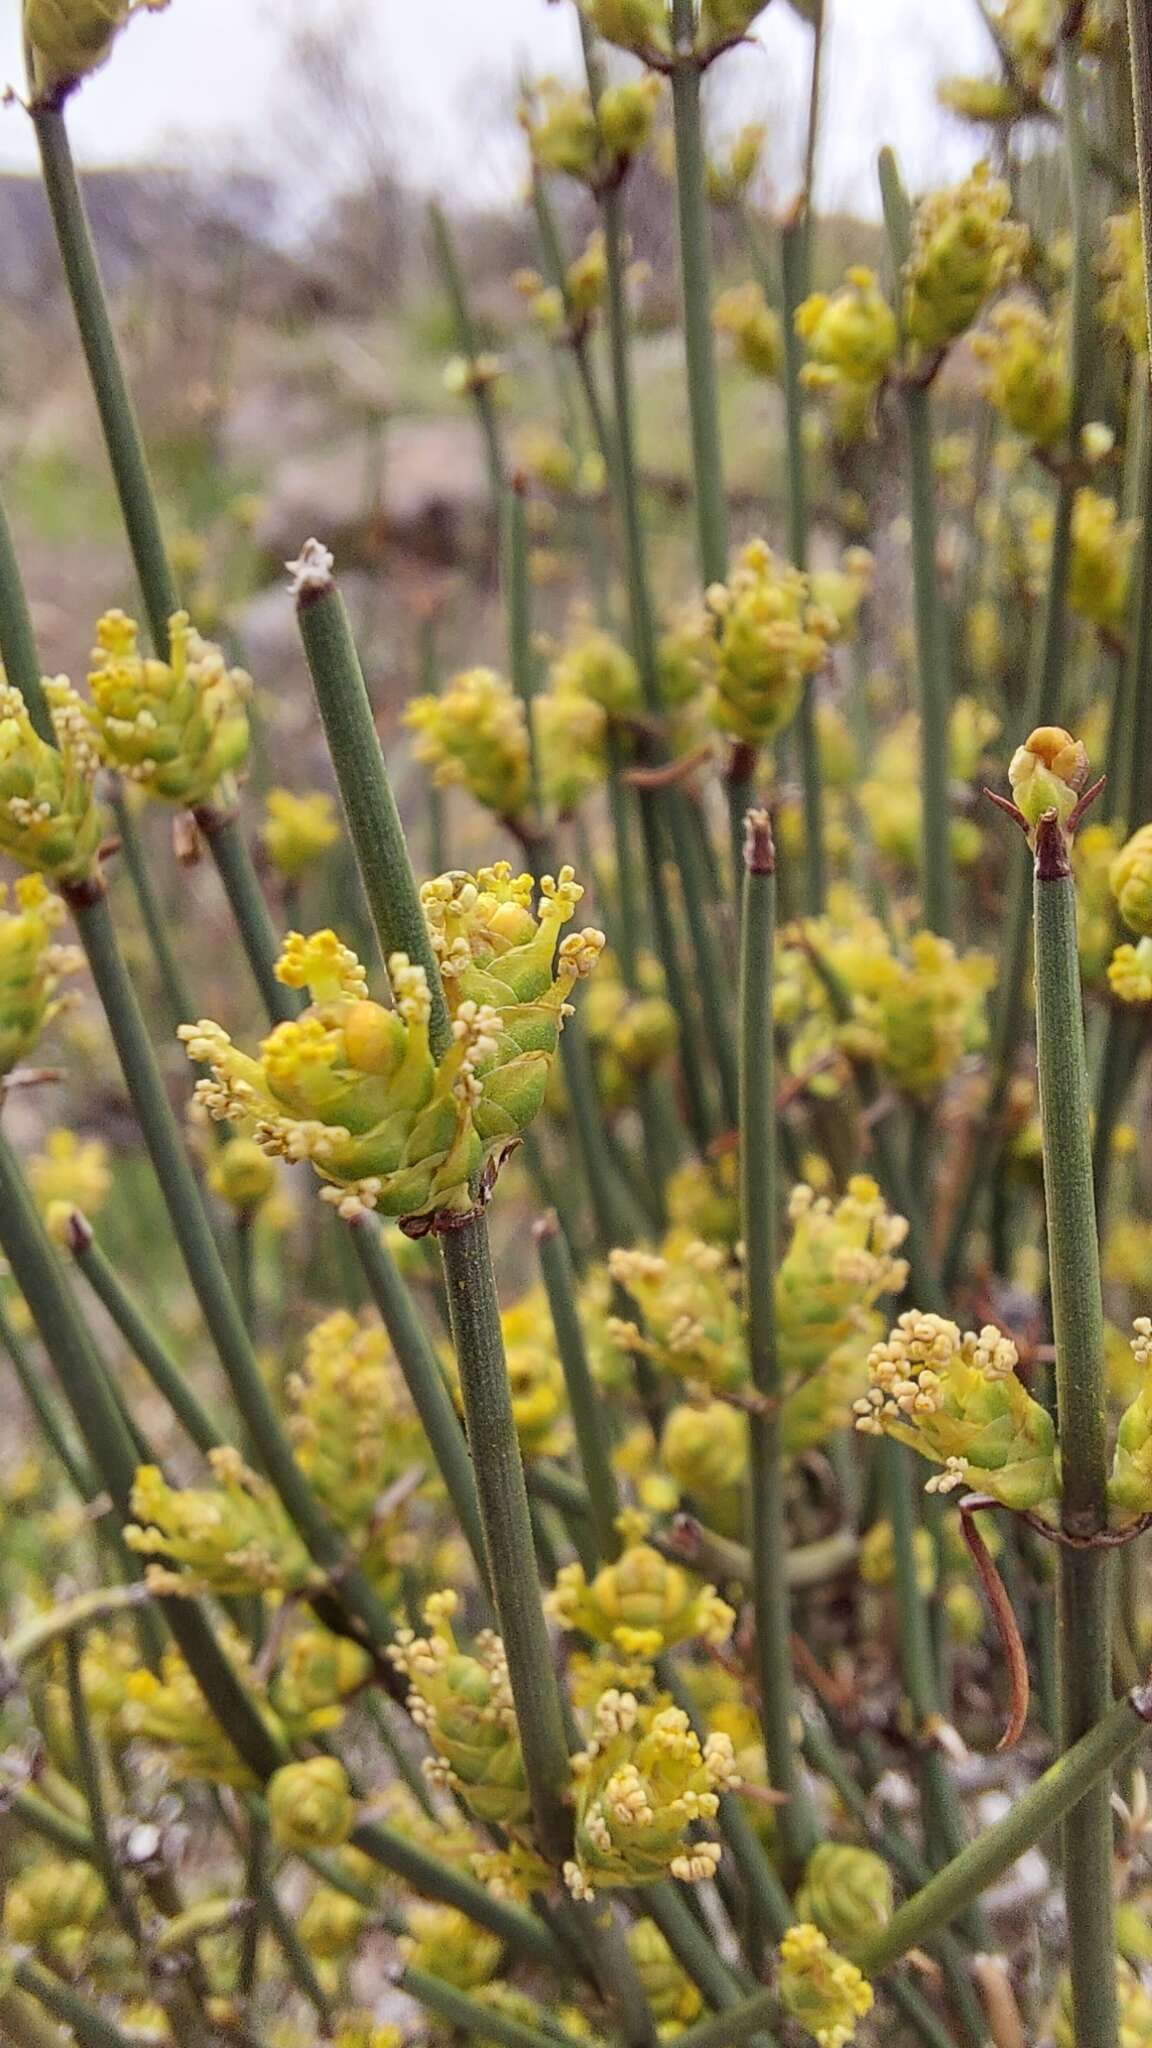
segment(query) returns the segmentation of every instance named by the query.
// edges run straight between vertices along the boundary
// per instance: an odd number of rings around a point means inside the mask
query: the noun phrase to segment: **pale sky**
[[[69,117],[78,156],[94,165],[141,157],[234,156],[238,138],[254,158],[269,152],[287,172],[323,180],[323,166],[294,158],[290,128],[276,120],[282,72],[282,25],[286,15],[321,22],[342,0],[172,0],[166,14],[144,16],[124,34],[111,64],[79,92]],[[518,73],[570,68],[576,52],[572,7],[543,0],[364,0],[362,18],[378,23],[363,57],[367,75],[384,80],[398,148],[410,179],[485,200],[512,193],[520,172],[519,152],[508,133],[507,110]],[[949,72],[987,69],[990,49],[972,0],[827,0],[830,24],[822,203],[871,211],[875,150],[883,140],[894,144],[913,187],[941,181],[972,157],[974,141],[933,109],[933,83]],[[722,60],[741,118],[767,117],[789,130],[804,86],[808,34],[783,0],[772,0],[757,30],[761,47]],[[0,82],[20,83],[20,0],[0,0]],[[0,165],[32,164],[23,113],[12,107],[0,115]]]

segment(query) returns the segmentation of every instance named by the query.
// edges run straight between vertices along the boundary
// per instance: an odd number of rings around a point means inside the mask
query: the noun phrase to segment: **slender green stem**
[[[351,1843],[420,1896],[457,1908],[475,1923],[497,1935],[515,1953],[527,1961],[563,1968],[566,1960],[563,1949],[546,1924],[524,1908],[499,1899],[459,1867],[437,1859],[393,1829],[379,1822],[363,1822],[352,1831]]]
[[[56,1805],[30,1786],[3,1783],[4,1799],[11,1804],[11,1810],[22,1823],[66,1854],[94,1862],[96,1853],[91,1834],[80,1824],[62,1812]]]
[[[1148,1719],[1152,1702],[1144,1690],[1129,1695],[1109,1708],[1093,1728],[1062,1755],[1029,1789],[1019,1795],[1003,1818],[982,1831],[957,1857],[907,1900],[881,1934],[856,1953],[855,1959],[867,1972],[879,1974],[953,1922],[987,1890],[996,1884],[1020,1857],[1055,1829],[1096,1783],[1108,1786],[1111,1775],[1149,1739]],[[1077,2032],[1077,2042],[1095,2037]],[[1111,1969],[1113,1952],[1109,1947],[1106,1958]]]
[[[901,387],[906,440],[919,691],[921,815],[921,880],[924,922],[932,930],[947,937],[952,921],[949,746],[950,683],[948,638],[938,579],[936,489],[929,389],[909,376]],[[880,180],[888,238],[898,286],[911,250],[911,211],[892,152],[885,149],[880,156]]]
[[[258,1902],[261,1912],[286,1962],[290,1976],[316,2013],[322,2027],[327,2032],[331,2025],[331,2006],[291,1915],[282,1904],[276,1891],[274,1877],[268,1865],[262,1862],[255,1869]]]
[[[133,2048],[132,2040],[60,1977],[36,1961],[27,1958],[14,1964],[13,1981],[67,2028],[70,2036],[81,2048]]]
[[[187,1377],[126,1288],[94,1236],[90,1224],[77,1212],[72,1213],[68,1241],[80,1272],[117,1327],[122,1336],[197,1448],[204,1454],[227,1440],[225,1434],[201,1403]]]
[[[119,947],[104,894],[76,889],[70,899],[76,925],[109,1026],[125,1082],[199,1306],[257,1456],[316,1563],[339,1582],[341,1600],[373,1641],[389,1640],[392,1620],[384,1602],[353,1563],[304,1479],[282,1427],[221,1258]]]
[[[104,285],[69,144],[63,110],[51,105],[34,107],[32,113],[47,198],[97,406],[154,645],[162,658],[167,656],[169,620],[180,606],[163,539],[155,494],[140,431],[109,314]]]
[[[409,1967],[398,1973],[396,1981],[398,1988],[444,2022],[463,2039],[499,2043],[505,2048],[603,2048],[603,2044],[585,2037],[579,2043],[549,2019],[547,2030],[513,2018],[457,1989],[445,1980],[415,1967]]]
[[[808,291],[807,209],[799,217],[786,223],[781,233],[781,267],[783,286],[785,424],[787,452],[789,552],[796,568],[807,569],[809,537],[807,455],[803,438],[804,409],[800,375],[804,351],[795,326],[795,313]],[[824,840],[823,789],[815,715],[816,678],[806,679],[797,717],[805,830],[806,907],[810,915],[820,915],[824,908],[827,880]]]
[[[740,1010],[740,1198],[748,1356],[752,1382],[764,1409],[749,1415],[751,1542],[761,1714],[771,1783],[786,1799],[777,1819],[786,1868],[796,1879],[817,1840],[816,1822],[792,1734],[795,1711],[790,1644],[791,1612],[785,1569],[787,1546],[784,1463],[780,1419],[782,1380],[776,1339],[775,1300],[777,1221],[775,1075],[772,993],[776,895],[775,856],[768,813],[752,810],[747,819],[742,927]]]
[[[659,1928],[680,1965],[713,2010],[723,2011],[741,2002],[740,1983],[717,1948],[714,1937],[704,1929],[686,1901],[683,1892],[670,1882],[645,1887],[642,1897],[644,1911]]]
[[[49,1446],[79,1498],[88,1503],[99,1492],[99,1483],[67,1436],[47,1391],[42,1373],[37,1370],[24,1345],[23,1340],[12,1325],[4,1306],[0,1302],[0,1342],[8,1354],[21,1389]]]
[[[457,1519],[477,1565],[482,1581],[486,1581],[487,1567],[474,1475],[468,1447],[436,1352],[410,1294],[373,1219],[364,1216],[350,1224],[351,1238],[373,1301],[389,1335],[396,1357]]]
[[[332,578],[330,557],[320,545],[311,542],[300,560],[297,588],[298,620],[333,764],[371,915],[385,962],[397,952],[424,967],[432,999],[430,1035],[434,1056],[441,1057],[451,1041],[451,1024],[412,873],[406,841],[385,765],[362,672],[343,602]]]
[[[234,807],[225,801],[198,806],[194,814],[220,878],[254,979],[271,1022],[276,1023],[296,1017],[302,1006],[302,996],[279,980],[276,969],[281,946]]]
[[[1104,1369],[1104,1325],[1091,1158],[1090,1106],[1076,931],[1076,897],[1066,838],[1054,812],[1037,826],[1034,892],[1037,1061],[1043,1140],[1046,1219],[1061,1457],[1063,1526],[1072,1538],[1093,1538],[1107,1522],[1107,1393]],[[1115,1997],[1110,1788],[1103,1780],[1092,1786],[1064,1822],[1063,1842],[1075,2030],[1081,2048],[1115,2048],[1118,2033]],[[1061,1739],[1065,1751],[1100,1721],[1111,1702],[1110,1553],[1062,1547],[1059,1556]]]
[[[44,2018],[36,2006],[20,1991],[9,1989],[0,1994],[0,2036],[10,2043],[12,2048],[64,2048],[64,2038],[53,2024]]]
[[[195,1020],[197,1014],[179,961],[169,935],[169,921],[159,899],[138,824],[121,788],[116,787],[112,799],[120,850],[126,866],[167,1009],[170,1029]]]
[[[18,689],[23,697],[32,723],[40,737],[54,745],[55,739],[48,703],[42,687],[41,668],[33,624],[4,505],[0,501],[0,657],[8,683]]]
[[[570,1855],[572,1820],[566,1800],[569,1772],[563,1712],[537,1581],[528,1499],[514,1421],[500,1325],[500,1314],[484,1218],[479,1216],[442,1238],[449,1309],[489,1565],[489,1575],[507,1660],[537,1838],[542,1854],[560,1864]]]
[[[611,1457],[610,1440],[602,1394],[593,1380],[575,1293],[575,1281],[568,1249],[554,1213],[536,1222],[534,1235],[567,1390],[569,1405],[587,1493],[588,1510],[601,1559],[613,1558],[620,1546],[616,1524],[621,1504]]]
[[[454,319],[460,353],[470,366],[475,366],[480,355],[479,340],[468,299],[467,289],[450,228],[442,208],[434,202],[429,208],[429,218],[436,255]],[[506,477],[494,397],[489,383],[477,378],[472,385],[472,398],[484,441],[493,509],[499,508]]]
[[[1127,12],[1138,184],[1143,248],[1145,252],[1145,284],[1150,352],[1152,348],[1152,193],[1152,19],[1143,0],[1128,0]]]
[[[82,1676],[82,1646],[78,1634],[69,1634],[64,1646],[71,1731],[79,1785],[87,1805],[95,1860],[105,1884],[108,1897],[131,1942],[140,1949],[145,1935],[138,1909],[128,1889],[117,1853],[110,1837],[103,1784],[103,1771],[84,1691]]]
[[[727,574],[728,518],[723,472],[713,330],[711,320],[711,260],[701,116],[701,69],[694,50],[695,0],[672,0],[672,30],[674,49],[672,88],[684,333],[693,460],[698,556],[703,585],[723,580]]]

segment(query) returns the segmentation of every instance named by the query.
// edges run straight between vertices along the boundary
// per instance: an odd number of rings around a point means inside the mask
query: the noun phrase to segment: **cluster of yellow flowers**
[[[993,308],[984,329],[973,337],[973,351],[984,367],[984,394],[1009,427],[1037,447],[1050,450],[1061,442],[1066,432],[1071,404],[1066,339],[1060,322],[1033,300],[1012,298]]]
[[[743,367],[760,377],[774,381],[779,376],[783,351],[783,339],[779,317],[768,304],[761,286],[750,280],[721,293],[713,307],[713,324],[717,332],[730,341],[736,358]]]
[[[313,999],[299,1018],[278,1025],[253,1056],[241,1051],[211,1019],[179,1030],[191,1058],[211,1069],[195,1096],[213,1117],[245,1125],[268,1153],[312,1161],[344,1215],[375,1207],[390,1215],[417,1216],[470,1205],[473,1178],[499,1157],[540,1106],[571,988],[596,964],[603,935],[590,929],[556,942],[583,894],[570,869],[542,880],[538,909],[532,912],[533,882],[501,863],[476,875],[454,873],[425,884],[421,897],[452,1014],[452,1041],[442,1059],[434,1060],[429,1041],[431,996],[424,970],[399,953],[387,963],[396,1005],[390,1011],[369,998],[364,969],[332,931],[287,936],[277,973],[291,987],[307,987]]]
[[[824,666],[839,630],[834,612],[816,602],[808,575],[777,558],[764,541],[748,541],[733,565],[726,583],[710,586],[705,599],[716,622],[714,722],[725,732],[750,745],[771,741],[788,725],[798,709],[805,682]]]
[[[12,889],[0,883],[0,1082],[32,1049],[41,1032],[68,1000],[58,992],[62,978],[78,970],[81,957],[76,949],[59,945],[53,935],[64,915],[63,906],[51,896],[40,874],[24,876]]]
[[[594,108],[589,92],[548,76],[536,82],[519,107],[519,116],[534,162],[545,170],[562,173],[595,188],[618,177],[648,142],[662,85],[657,77],[648,75],[636,80],[622,80],[607,85]]]
[[[806,299],[796,311],[796,330],[807,347],[809,358],[801,373],[804,386],[823,395],[830,404],[836,437],[847,442],[859,440],[871,429],[878,391],[895,362],[900,344],[897,317],[880,290],[873,272],[862,265],[849,268],[843,284],[833,294],[817,293]]]
[[[915,209],[911,255],[903,276],[903,327],[914,349],[929,355],[946,346],[969,328],[990,298],[1017,274],[1030,242],[1027,227],[1010,219],[1011,194],[1006,183],[992,176],[987,164],[979,164],[961,184],[932,193]]]

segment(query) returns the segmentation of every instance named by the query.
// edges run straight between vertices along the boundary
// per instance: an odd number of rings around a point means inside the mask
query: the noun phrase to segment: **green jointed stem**
[[[331,575],[331,557],[318,543],[308,542],[298,566],[298,620],[341,797],[370,912],[385,962],[397,952],[425,969],[432,1000],[430,1036],[434,1057],[441,1058],[452,1040],[450,1019],[412,872],[405,837],[384,761],[368,695],[343,601]]]
[[[1145,0],[1128,0],[1127,11],[1138,182],[1146,292],[1149,348],[1152,352],[1152,247],[1152,18]]]
[[[578,2042],[549,2019],[546,2029],[509,2017],[493,2007],[457,1989],[445,1980],[420,1969],[409,1967],[397,1974],[396,1982],[399,1989],[443,2021],[464,2040],[501,2043],[503,2048],[603,2048],[602,2042],[584,2037]]]
[[[442,1238],[449,1311],[489,1562],[489,1575],[508,1666],[538,1844],[544,1856],[560,1864],[570,1855],[572,1820],[566,1797],[569,1777],[567,1744],[561,1701],[537,1579],[528,1500],[514,1420],[500,1325],[500,1314],[484,1218],[480,1215]]]
[[[1087,1790],[1102,1782],[1107,1790],[1111,1774],[1148,1741],[1152,1700],[1145,1691],[1129,1695],[1109,1708],[1094,1728],[1067,1751],[1025,1792],[1018,1797],[1004,1817],[985,1830],[900,1907],[886,1928],[853,1957],[868,1974],[880,1973],[951,1924],[1025,1854],[1063,1821]]]
[[[378,1225],[371,1217],[363,1216],[350,1223],[351,1238],[373,1301],[385,1327],[459,1524],[483,1579],[487,1569],[475,1482],[469,1450],[438,1357],[406,1285],[396,1267]]]
[[[703,585],[723,580],[727,573],[728,525],[717,395],[714,337],[711,319],[711,262],[701,115],[701,70],[694,49],[696,0],[672,0],[673,69],[672,87],[684,333],[693,460],[698,553]]]
[[[1037,1061],[1043,1142],[1046,1217],[1061,1461],[1063,1526],[1072,1538],[1090,1539],[1104,1528],[1107,1517],[1107,1393],[1104,1368],[1104,1325],[1091,1158],[1090,1107],[1076,928],[1076,897],[1066,837],[1054,813],[1047,814],[1037,826],[1034,892]],[[1092,1785],[1064,1822],[1063,1847],[1075,2031],[1079,2048],[1114,2048],[1118,2037],[1115,1995],[1110,1786],[1103,1779]],[[1110,1552],[1061,1548],[1058,1559],[1061,1744],[1066,1750],[1099,1723],[1111,1704]]]
[[[789,553],[796,568],[808,568],[809,515],[806,452],[803,437],[804,404],[799,377],[804,353],[795,326],[795,311],[807,293],[807,208],[800,218],[786,223],[781,234],[781,265],[783,288],[785,426],[787,450]],[[827,880],[824,841],[823,790],[815,716],[815,677],[805,681],[797,718],[805,830],[806,907],[810,915],[821,915],[825,904]]]
[[[213,1235],[207,1214],[118,944],[105,896],[80,888],[69,897],[74,919],[111,1032],[121,1069],[192,1286],[256,1456],[316,1563],[339,1579],[341,1599],[373,1641],[384,1642],[391,1636],[391,1617],[385,1603],[351,1562],[343,1543],[323,1513],[298,1466],[280,1422]]]
[[[94,1734],[82,1680],[82,1645],[77,1635],[70,1635],[64,1644],[71,1733],[79,1787],[86,1801],[95,1859],[110,1900],[130,1940],[139,1947],[143,1940],[143,1926],[134,1900],[128,1889],[117,1851],[110,1838],[103,1784],[103,1766]]]
[[[952,918],[949,744],[950,683],[947,627],[938,582],[936,492],[930,400],[927,387],[907,377],[901,388],[906,438],[919,693],[921,793],[921,883],[925,926],[943,936],[950,934]],[[880,154],[879,171],[887,232],[899,296],[902,276],[911,248],[911,209],[891,150]]]
[[[554,1213],[537,1221],[534,1233],[559,1355],[561,1360],[593,1529],[601,1559],[610,1559],[618,1552],[620,1540],[616,1524],[621,1505],[612,1458],[603,1396],[592,1377],[575,1290],[575,1279],[567,1246]]]
[[[80,1499],[86,1502],[91,1501],[99,1490],[99,1482],[70,1442],[51,1401],[43,1377],[29,1356],[22,1339],[13,1327],[2,1303],[0,1303],[0,1344],[8,1354],[22,1391],[50,1448]]]
[[[235,810],[230,805],[204,804],[194,814],[219,875],[253,976],[270,1020],[275,1024],[296,1017],[303,1005],[300,993],[287,987],[275,974],[281,946]]]
[[[64,2037],[53,2023],[42,2015],[37,2006],[21,1991],[10,1988],[0,1994],[0,2037],[11,2043],[11,2048],[64,2048]]]
[[[791,1732],[795,1710],[790,1643],[791,1613],[785,1566],[787,1547],[784,1462],[780,1420],[782,1385],[776,1338],[774,1289],[777,1261],[777,1209],[775,1079],[772,998],[776,892],[775,855],[767,812],[749,812],[744,857],[740,1009],[740,1201],[748,1354],[753,1386],[763,1402],[763,1412],[749,1414],[751,1533],[754,1603],[761,1710],[770,1781],[785,1798],[777,1819],[787,1869],[797,1878],[817,1839],[816,1823]]]
[[[98,1244],[86,1219],[74,1211],[69,1226],[68,1242],[80,1272],[113,1321],[129,1347],[198,1449],[204,1454],[227,1440],[225,1432],[204,1408],[185,1374],[121,1281],[119,1275]]]
[[[455,324],[458,349],[469,365],[475,365],[480,354],[479,339],[468,301],[466,286],[449,226],[442,208],[434,202],[429,208],[429,218],[436,255]],[[484,440],[493,509],[500,505],[505,478],[505,470],[495,404],[490,385],[481,380],[473,383],[472,398]]]
[[[139,826],[121,788],[117,787],[111,797],[119,846],[138,906],[145,934],[153,956],[168,1015],[169,1030],[174,1031],[180,1024],[194,1022],[198,1013],[188,989],[183,970],[169,936],[169,919],[159,900]]]
[[[2,501],[0,501],[0,657],[8,683],[21,691],[33,726],[41,737],[54,745],[55,739],[48,704],[42,686],[40,662],[26,593],[15,554],[11,531]]]
[[[133,2048],[131,2037],[112,2024],[101,2013],[60,1977],[37,1962],[29,1958],[16,1963],[13,1975],[14,1982],[68,2029],[70,2038],[82,2048]]]
[[[168,621],[180,606],[163,539],[155,494],[140,431],[109,314],[104,285],[72,157],[62,109],[40,105],[32,113],[46,193],[95,398],[154,645],[163,658],[168,654]]]
[[[496,1898],[486,1887],[462,1871],[458,1865],[440,1861],[385,1824],[364,1821],[350,1835],[351,1844],[393,1874],[418,1895],[457,1908],[478,1925],[497,1935],[514,1953],[528,1961],[563,1969],[567,1962],[565,1952],[548,1927],[525,1908]]]

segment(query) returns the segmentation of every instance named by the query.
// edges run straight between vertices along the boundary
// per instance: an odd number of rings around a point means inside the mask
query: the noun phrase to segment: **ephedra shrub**
[[[969,175],[914,200],[883,153],[884,254],[827,276],[809,189],[819,138],[823,8],[797,4],[813,54],[805,186],[778,214],[761,203],[759,130],[715,147],[700,90],[755,27],[756,0],[580,0],[584,76],[528,83],[520,112],[539,252],[507,354],[487,347],[445,209],[431,233],[459,343],[446,383],[471,408],[489,469],[507,635],[443,676],[429,618],[401,719],[374,715],[328,547],[302,534],[290,586],[335,787],[246,788],[260,695],[179,593],[68,147],[68,104],[141,6],[130,0],[25,0],[27,107],[139,585],[139,618],[108,609],[83,686],[44,678],[11,537],[0,522],[0,846],[11,873],[0,909],[0,1338],[19,1453],[3,1463],[0,2031],[15,2043],[607,2044],[1152,2042],[1152,1917],[1141,1749],[1152,1710],[1146,1532],[1152,1524],[1152,1195],[1146,1171],[1152,964],[1150,423],[1145,248],[1150,55],[1144,10],[996,0],[994,74],[944,89],[987,146]],[[671,139],[691,464],[686,511],[669,511],[636,456],[643,399],[628,219],[634,166]],[[79,1090],[95,1039],[59,1019],[78,996],[115,1051],[123,1103],[114,1160],[96,1112],[75,1132],[50,1107],[63,1067]],[[153,811],[218,871],[225,940],[170,923]],[[720,426],[721,389],[766,421],[762,508],[737,529]],[[548,354],[562,407],[525,423],[517,374]],[[421,780],[401,822],[388,763],[403,748]],[[541,600],[558,563],[579,599],[561,628]]]

